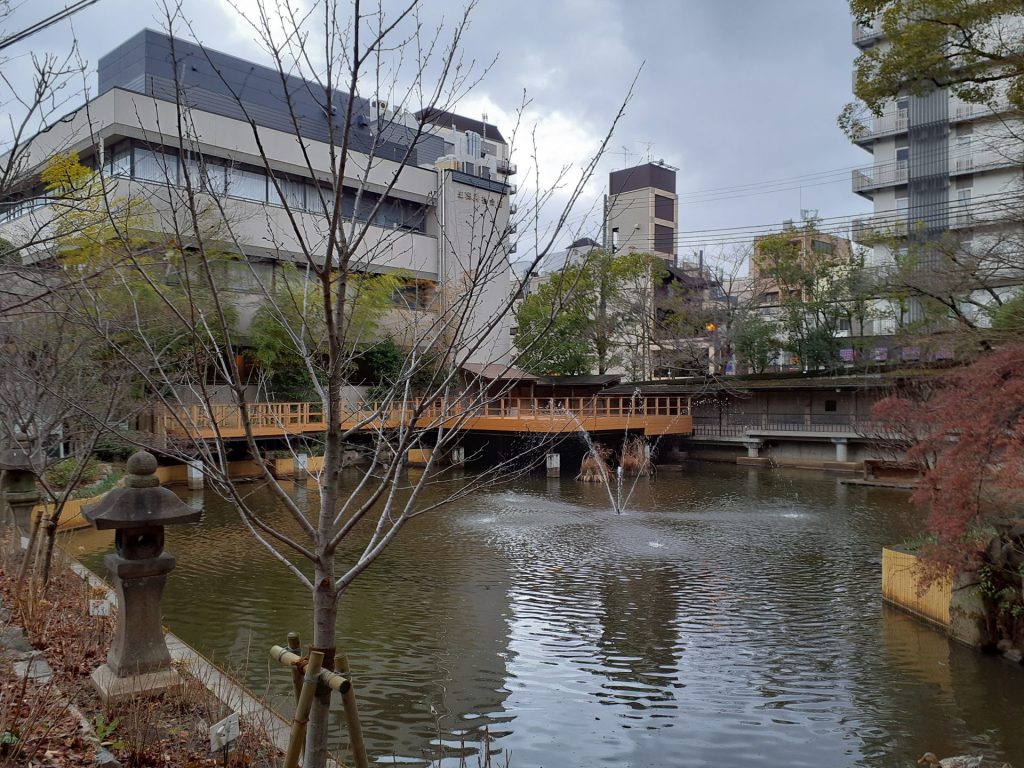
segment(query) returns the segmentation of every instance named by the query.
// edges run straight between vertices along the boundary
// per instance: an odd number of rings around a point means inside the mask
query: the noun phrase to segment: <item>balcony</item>
[[[1011,106],[1005,96],[997,96],[991,105],[966,102],[954,97],[951,101],[949,107],[949,121],[953,123],[980,119],[1003,113],[1011,110]]]
[[[497,162],[497,173],[509,176],[517,173],[517,166],[506,159],[499,159]]]
[[[854,192],[866,197],[871,198],[870,192],[875,189],[906,184],[908,177],[908,166],[907,161],[892,161],[894,162],[855,169],[852,173],[852,188]]]
[[[1022,164],[1019,147],[1009,147],[1005,149],[992,148],[975,151],[965,156],[956,156],[958,148],[954,146],[952,150],[949,167],[951,176],[981,172],[1003,168],[1019,166]]]
[[[854,242],[863,245],[875,245],[879,239],[891,237],[902,237],[908,234],[908,222],[899,216],[906,216],[905,212],[898,211],[891,213],[853,220],[851,227],[851,236]]]
[[[517,193],[517,185],[513,184],[507,184],[505,190],[507,195],[513,195]]]
[[[859,48],[867,48],[877,42],[883,37],[883,33],[880,18],[875,18],[870,25],[861,25],[856,19],[852,23],[852,42]]]
[[[882,116],[873,118],[870,124],[863,124],[862,131],[855,137],[855,142],[859,144],[866,144],[882,137],[899,134],[907,132],[909,123],[909,114],[907,110],[900,110],[883,114]]]

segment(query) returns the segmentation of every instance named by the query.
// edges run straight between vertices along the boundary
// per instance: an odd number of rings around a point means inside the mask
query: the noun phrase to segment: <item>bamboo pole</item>
[[[368,760],[365,743],[363,738],[354,691],[350,683],[342,692],[342,701],[356,768],[369,768]],[[344,653],[337,653],[335,657],[335,666],[337,670],[348,681],[350,677],[350,669],[347,657]]]
[[[300,694],[297,703],[284,764],[285,768],[299,768],[300,753],[305,741],[306,728],[312,703],[317,686],[317,681],[324,656],[323,652],[317,651],[311,651],[309,660],[307,664]]]
[[[291,664],[294,693],[296,702],[298,702],[302,686],[302,672],[297,664]],[[295,654],[301,654],[301,639],[298,633],[290,632],[287,639],[289,650]]]
[[[343,694],[351,689],[351,683],[347,676],[329,670],[321,669],[317,676],[320,682],[332,690]],[[296,653],[280,646],[271,646],[270,653],[271,657],[283,664],[292,666],[301,661],[301,657]]]

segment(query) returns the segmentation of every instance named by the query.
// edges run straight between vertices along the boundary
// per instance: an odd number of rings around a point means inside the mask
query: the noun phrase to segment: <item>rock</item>
[[[53,675],[52,670],[47,662],[41,657],[36,657],[28,660],[15,662],[13,665],[13,670],[15,675],[20,678],[27,678],[37,683],[42,684],[49,683]]]
[[[10,625],[0,630],[0,646],[12,651],[20,653],[30,653],[34,650],[26,638],[21,627]]]
[[[1011,640],[1004,638],[998,642],[996,647],[999,652],[1004,653],[1013,649],[1013,643]]]
[[[1019,664],[1024,660],[1024,653],[1017,649],[1012,649],[1003,653],[1003,657],[1012,662]]]
[[[95,765],[99,768],[122,768],[122,765],[113,754],[109,752],[106,748],[99,746],[96,753]]]

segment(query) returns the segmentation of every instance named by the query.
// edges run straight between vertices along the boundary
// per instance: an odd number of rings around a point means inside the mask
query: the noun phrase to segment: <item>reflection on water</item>
[[[614,515],[602,489],[567,479],[532,478],[463,501],[444,512],[414,522],[344,598],[339,631],[355,672],[369,744],[382,763],[423,763],[477,744],[485,727],[515,766],[873,766],[907,765],[926,750],[942,754],[984,753],[989,758],[1024,763],[1024,674],[1019,668],[950,644],[941,634],[881,605],[879,595],[880,547],[914,532],[918,517],[902,492],[846,487],[813,475],[691,463],[686,471],[639,482],[625,515]],[[291,707],[289,677],[266,662],[266,649],[294,630],[310,634],[309,598],[283,568],[262,551],[223,503],[207,494],[203,524],[170,530],[168,547],[180,561],[168,584],[164,623],[215,659],[238,666],[248,657],[245,679],[287,712]],[[70,545],[97,571],[111,539],[86,531]],[[281,515],[269,493],[251,488],[263,515]],[[314,492],[296,485],[296,497]]]

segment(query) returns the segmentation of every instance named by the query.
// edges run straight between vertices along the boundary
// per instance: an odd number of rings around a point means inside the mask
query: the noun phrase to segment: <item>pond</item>
[[[603,487],[533,476],[479,494],[413,523],[344,598],[339,628],[356,677],[362,719],[373,757],[385,764],[456,764],[460,749],[473,753],[486,729],[499,760],[518,768],[541,766],[904,766],[924,754],[976,754],[1024,765],[1024,669],[951,643],[941,633],[881,604],[880,548],[918,532],[922,518],[903,491],[850,487],[814,473],[692,463],[639,483],[624,515],[615,515]],[[226,505],[212,494],[175,489],[187,502],[204,504],[203,523],[169,530],[167,547],[179,560],[167,586],[164,621],[171,630],[217,662],[238,670],[248,685],[286,713],[292,712],[290,676],[266,660],[270,644],[283,644],[289,630],[311,636],[309,597],[288,572],[262,550]],[[90,530],[73,536],[68,548],[99,574],[112,539]],[[249,486],[269,515],[280,514],[268,492]],[[289,484],[300,503],[312,490]],[[344,739],[340,703],[335,721],[338,739]]]

